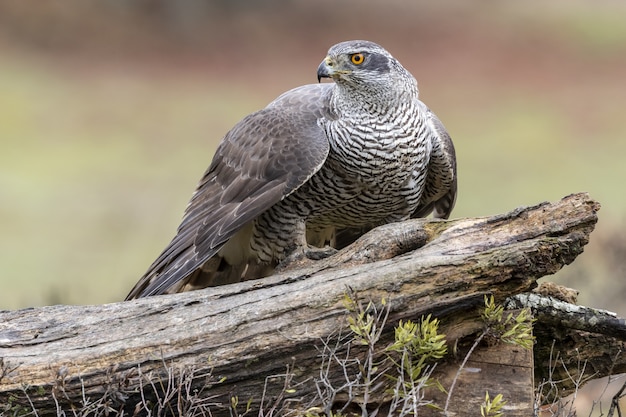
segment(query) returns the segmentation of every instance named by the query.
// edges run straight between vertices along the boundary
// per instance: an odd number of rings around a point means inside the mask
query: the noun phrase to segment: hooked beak
[[[320,82],[322,78],[331,78],[334,73],[335,75],[335,71],[333,68],[333,64],[334,64],[331,58],[327,56],[321,63],[318,67],[317,71],[317,75],[318,83]]]

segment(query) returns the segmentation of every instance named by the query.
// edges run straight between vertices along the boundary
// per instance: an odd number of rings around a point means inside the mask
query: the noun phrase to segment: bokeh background
[[[585,190],[602,203],[600,221],[583,256],[549,279],[579,289],[582,304],[613,310],[626,317],[626,190],[626,3],[620,0],[485,1],[445,0],[336,1],[276,0],[151,0],[88,2],[78,0],[0,1],[0,310],[52,304],[98,304],[121,300],[172,237],[193,190],[224,133],[245,115],[262,107],[288,88],[315,81],[315,70],[331,44],[359,37],[381,43],[417,77],[422,99],[438,114],[456,142],[459,168],[459,197],[453,217],[486,216]]]

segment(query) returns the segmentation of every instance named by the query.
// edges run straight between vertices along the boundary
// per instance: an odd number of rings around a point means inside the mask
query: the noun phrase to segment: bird
[[[333,45],[317,68],[317,83],[300,86],[285,92],[264,108],[243,118],[223,137],[208,168],[197,185],[175,236],[129,293],[126,300],[187,291],[265,277],[293,259],[323,259],[355,240],[359,235],[380,225],[429,216],[448,219],[455,204],[457,193],[457,171],[454,145],[442,122],[419,98],[417,80],[387,50],[372,41],[352,40]],[[333,82],[320,82],[325,77]]]

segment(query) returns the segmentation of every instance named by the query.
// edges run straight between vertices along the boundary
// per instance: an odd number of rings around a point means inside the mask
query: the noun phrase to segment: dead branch
[[[390,312],[382,338],[392,338],[394,324],[401,319],[416,319],[428,313],[442,319],[442,331],[451,343],[479,331],[478,311],[486,294],[492,294],[499,300],[531,290],[539,277],[554,273],[581,253],[596,222],[599,205],[585,194],[575,194],[556,202],[521,208],[503,215],[447,221],[415,220],[377,228],[335,256],[263,279],[187,293],[95,306],[55,306],[0,313],[0,404],[11,403],[36,407],[39,416],[56,414],[55,402],[66,408],[79,405],[87,398],[109,397],[111,409],[123,409],[132,414],[136,406],[150,400],[141,388],[149,381],[168,381],[168,370],[193,368],[197,375],[211,374],[214,379],[197,381],[216,405],[228,408],[234,394],[244,403],[250,397],[257,406],[264,391],[265,398],[277,398],[284,389],[283,382],[266,385],[266,376],[284,374],[285,366],[294,364],[295,380],[304,381],[319,377],[318,346],[345,326],[344,295],[349,287],[362,300],[387,300]],[[302,383],[291,396],[303,400],[315,395],[315,385]],[[343,375],[328,374],[326,378],[342,380]]]

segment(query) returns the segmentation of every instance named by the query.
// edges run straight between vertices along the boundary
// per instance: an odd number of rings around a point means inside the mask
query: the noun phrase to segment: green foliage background
[[[0,2],[0,309],[11,309],[59,303],[96,304],[121,300],[171,238],[198,179],[208,165],[218,141],[233,124],[289,88],[315,81],[315,70],[330,45],[345,39],[364,38],[377,41],[391,51],[418,78],[422,98],[442,119],[455,140],[459,164],[460,192],[454,217],[484,216],[586,190],[603,204],[599,224],[586,253],[553,279],[581,290],[581,302],[626,314],[623,304],[626,245],[624,232],[626,155],[626,7],[619,1],[498,2],[427,1],[355,2],[204,2],[190,0],[168,7],[158,2],[86,4],[78,1],[41,3],[32,1]]]

